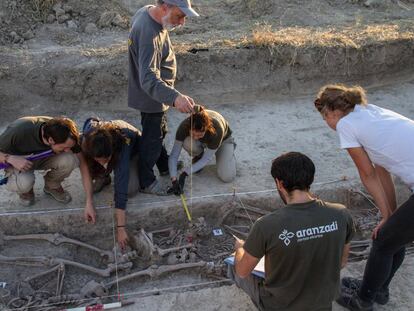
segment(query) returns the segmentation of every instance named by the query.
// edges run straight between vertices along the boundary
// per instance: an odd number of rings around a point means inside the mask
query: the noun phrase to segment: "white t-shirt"
[[[414,121],[392,111],[370,104],[366,106],[356,105],[353,111],[338,121],[336,129],[339,136],[341,149],[363,147],[372,162],[383,167],[392,174],[400,177],[414,192]]]

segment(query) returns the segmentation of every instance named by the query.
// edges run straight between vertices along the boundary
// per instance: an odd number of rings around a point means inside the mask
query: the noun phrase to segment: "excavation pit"
[[[12,309],[26,306],[28,310],[60,310],[66,307],[116,302],[120,299],[132,299],[137,303],[145,297],[170,293],[181,293],[219,288],[228,289],[231,282],[226,277],[227,266],[222,261],[233,253],[234,235],[245,239],[253,222],[260,217],[269,213],[275,208],[284,208],[274,192],[261,197],[234,193],[215,204],[205,203],[200,200],[191,206],[193,221],[189,223],[181,207],[175,204],[156,211],[157,215],[148,226],[140,222],[131,222],[129,229],[131,245],[123,253],[114,246],[114,235],[108,226],[98,234],[87,230],[79,230],[67,225],[59,224],[59,219],[57,214],[38,215],[34,214],[27,218],[19,218],[22,227],[28,219],[39,223],[56,221],[60,228],[57,232],[39,230],[35,231],[25,230],[25,237],[17,227],[10,227],[1,235],[0,268],[1,281],[7,284],[2,293],[2,302]],[[351,208],[358,230],[351,247],[350,264],[357,264],[367,258],[370,242],[369,236],[379,218],[378,213],[369,196],[362,191],[352,188],[327,189],[325,185],[315,187],[316,196],[330,198],[346,204]],[[139,210],[132,213],[133,219],[144,219],[155,212],[154,207],[146,210]],[[112,217],[111,209],[105,211],[107,217]],[[135,273],[135,278],[127,279]]]

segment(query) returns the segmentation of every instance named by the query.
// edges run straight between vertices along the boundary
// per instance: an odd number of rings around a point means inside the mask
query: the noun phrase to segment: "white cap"
[[[199,15],[192,7],[190,1],[191,0],[164,0],[164,4],[165,3],[176,6],[188,17],[198,17]]]

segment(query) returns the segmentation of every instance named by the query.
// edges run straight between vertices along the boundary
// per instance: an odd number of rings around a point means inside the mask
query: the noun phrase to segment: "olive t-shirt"
[[[245,251],[257,258],[265,257],[265,279],[263,289],[260,295],[265,310],[313,311],[320,310],[331,310],[333,301],[338,291],[342,256],[344,245],[350,242],[355,231],[352,217],[343,205],[324,202],[319,200],[314,200],[303,204],[291,204],[259,219],[254,225],[244,245]]]
[[[0,151],[6,153],[14,155],[25,155],[47,151],[51,147],[43,143],[41,136],[41,129],[42,125],[53,118],[44,116],[35,116],[33,117],[25,117],[18,119],[10,124],[8,126],[4,132],[0,136]]]
[[[44,116],[32,116],[20,118],[9,124],[5,131],[0,136],[0,150],[1,152],[13,155],[27,155],[40,153],[51,149],[51,147],[43,143],[41,131],[42,126],[48,121],[52,119],[52,117]],[[80,153],[80,148],[77,143],[72,149],[72,153]]]
[[[199,140],[202,143],[206,145],[208,149],[214,150],[218,149],[221,145],[224,140],[231,136],[232,132],[228,124],[228,123],[222,115],[215,111],[210,110],[206,110],[206,111],[212,120],[213,126],[215,130],[215,134],[211,134],[207,132],[204,137]],[[189,133],[191,126],[191,121],[190,117],[189,117],[182,121],[177,130],[176,135],[176,140],[182,142],[190,135]]]

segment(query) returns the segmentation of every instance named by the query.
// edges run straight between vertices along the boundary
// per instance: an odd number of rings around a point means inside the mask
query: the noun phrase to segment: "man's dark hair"
[[[310,158],[303,154],[298,152],[290,152],[282,155],[278,157],[272,161],[271,173],[272,177],[276,180],[277,179],[282,182],[285,189],[289,192],[296,190],[301,190],[306,191],[310,189],[310,187],[314,180],[315,168],[314,164]]]
[[[46,122],[43,126],[43,134],[44,138],[48,139],[49,137],[53,139],[56,144],[60,144],[65,142],[69,138],[73,139],[77,144],[79,140],[79,132],[75,123],[71,119],[58,117],[60,118],[54,118]]]

